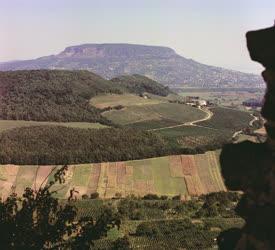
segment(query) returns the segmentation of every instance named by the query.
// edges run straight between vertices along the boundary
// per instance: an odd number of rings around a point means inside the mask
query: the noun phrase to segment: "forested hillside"
[[[133,74],[135,75],[127,76],[128,75],[121,76],[111,79],[112,82],[116,83],[116,86],[119,86],[124,89],[132,93],[139,94],[141,94],[145,92],[161,96],[166,96],[171,92],[168,87],[166,87],[159,83],[147,77],[141,75]]]
[[[0,72],[0,119],[21,120],[50,121],[83,121],[108,123],[106,119],[102,117],[99,110],[89,105],[89,99],[94,96],[100,93],[119,93],[119,90],[112,86],[113,84],[94,74],[87,71],[58,71],[38,70],[36,71],[26,71],[4,72]]]
[[[61,122],[72,121],[98,122],[106,124],[110,124],[107,119],[101,116],[100,110],[93,106],[89,105],[89,100],[93,97],[100,94],[112,93],[121,94],[125,92],[137,93],[141,94],[146,91],[154,94],[165,95],[169,94],[169,90],[163,86],[145,77],[139,76],[128,77],[119,83],[112,81],[108,81],[90,72],[86,71],[35,70],[28,71],[0,72],[0,119],[9,120],[23,120],[46,121],[57,121]],[[134,81],[127,81],[134,78]]]
[[[146,158],[163,155],[167,149],[166,143],[161,136],[149,132],[131,129],[117,129],[113,128],[107,129],[83,129],[69,128],[58,126],[39,126],[35,127],[24,127],[6,131],[0,134],[0,164],[19,164],[24,165],[28,164],[33,165],[39,164],[44,165],[51,164],[82,163],[97,162],[116,161]]]

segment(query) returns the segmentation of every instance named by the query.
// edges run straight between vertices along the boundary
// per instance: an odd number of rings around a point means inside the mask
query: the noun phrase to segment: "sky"
[[[57,54],[69,46],[87,43],[126,43],[167,46],[172,48],[179,54],[203,63],[247,72],[260,73],[263,67],[251,61],[246,48],[245,33],[250,30],[268,27],[274,25],[275,13],[275,0],[154,0],[0,0],[0,62],[15,60],[30,59],[53,54]]]

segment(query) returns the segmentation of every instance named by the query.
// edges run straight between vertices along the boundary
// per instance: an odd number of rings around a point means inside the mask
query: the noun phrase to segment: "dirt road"
[[[189,122],[186,122],[181,124],[170,126],[159,128],[148,130],[151,131],[157,131],[166,129],[170,129],[179,127],[188,126],[197,126],[196,124],[200,122],[206,121],[210,119],[213,115],[213,114],[209,109],[205,108],[204,109],[200,108],[199,109],[207,114],[206,115],[204,118],[197,120]]]

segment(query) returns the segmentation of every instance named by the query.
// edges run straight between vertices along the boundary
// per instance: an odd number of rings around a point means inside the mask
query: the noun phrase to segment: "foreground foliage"
[[[241,196],[236,193],[219,192],[201,196],[196,199],[183,202],[177,196],[170,198],[153,194],[148,194],[143,197],[132,196],[125,198],[118,198],[110,200],[99,200],[96,195],[91,197],[82,197],[83,200],[75,200],[73,189],[68,200],[60,201],[55,197],[55,183],[65,183],[67,167],[66,165],[55,172],[53,181],[46,184],[42,182],[38,190],[30,188],[26,189],[22,197],[18,197],[13,193],[4,201],[0,201],[0,240],[2,249],[29,249],[33,250],[48,249],[98,249],[123,250],[140,248],[157,249],[210,249],[216,246],[216,238],[221,230],[227,229],[233,226],[237,227],[242,226],[242,222],[234,213],[235,204]],[[213,205],[217,208],[213,214]]]
[[[154,194],[149,194],[143,197],[139,197],[131,196],[127,198],[116,200],[101,201],[102,207],[104,203],[112,204],[118,211],[121,217],[121,226],[117,236],[118,242],[125,243],[125,236],[133,249],[194,249],[198,250],[213,249],[217,248],[217,244],[216,239],[221,231],[234,227],[238,228],[243,226],[243,220],[235,215],[234,210],[237,202],[240,198],[239,193],[225,192],[219,192],[201,196],[189,201],[181,201],[173,198],[161,197]],[[95,242],[96,249],[112,249],[114,242],[114,237],[107,237]],[[94,211],[100,211],[100,206],[94,206],[95,201],[89,200],[79,201],[78,205],[86,204],[87,210],[93,207],[94,212],[90,211],[93,215],[98,213]],[[214,205],[217,207],[215,215],[212,213]]]
[[[92,217],[86,216],[76,221],[77,211],[75,206],[71,203],[69,198],[68,203],[62,205],[53,195],[55,191],[51,189],[55,182],[65,182],[64,178],[67,167],[65,166],[55,173],[53,181],[43,187],[43,182],[38,190],[27,188],[20,199],[15,193],[11,194],[6,200],[0,202],[0,228],[1,232],[0,236],[1,248],[9,250],[12,249],[18,250],[19,249],[38,250],[45,249],[89,249],[93,245],[93,241],[106,236],[108,231],[116,226],[119,227],[120,221],[118,214],[114,213],[110,208],[103,208],[102,212],[95,222]]]

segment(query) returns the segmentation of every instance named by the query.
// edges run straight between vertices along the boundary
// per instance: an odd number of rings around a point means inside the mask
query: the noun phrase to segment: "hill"
[[[102,114],[106,118],[116,124],[123,125],[132,126],[136,128],[147,129],[151,129],[159,127],[164,127],[182,124],[186,122],[192,122],[190,121],[201,119],[205,117],[205,113],[200,110],[186,105],[175,103],[170,103],[165,103],[154,104],[140,105],[135,105],[129,106],[123,109],[107,111]]]
[[[132,93],[141,94],[145,92],[153,94],[160,96],[166,96],[171,93],[171,92],[168,87],[166,87],[159,83],[147,77],[140,75],[135,74],[130,76],[124,75],[126,76],[121,76],[111,79],[112,82],[121,87]]]
[[[209,88],[225,87],[255,87],[264,86],[261,77],[256,75],[243,73],[203,64],[179,55],[173,49],[166,47],[137,45],[129,44],[85,44],[65,48],[65,50],[58,54],[39,58],[32,60],[8,62],[0,64],[0,70],[5,71],[10,70],[33,69],[83,69],[91,71],[104,77],[110,79],[122,75],[130,75],[135,74],[144,75],[161,83],[170,86],[176,87],[185,86]]]
[[[70,189],[74,187],[79,192],[78,196],[85,194],[89,195],[97,191],[102,198],[110,198],[115,197],[116,193],[126,196],[132,194],[144,196],[149,193],[155,194],[172,196],[181,194],[183,197],[190,196],[196,196],[212,192],[222,191],[226,190],[220,172],[220,167],[218,161],[219,153],[213,151],[203,154],[191,156],[183,155],[162,157],[133,161],[93,164],[71,165],[65,177],[66,181],[65,184],[59,184],[54,187],[59,190],[58,194],[59,198],[67,198]],[[48,182],[53,178],[55,171],[51,172],[55,166],[29,166],[1,165],[0,172],[0,195],[5,197],[14,185],[15,191],[18,195],[22,194],[25,187],[30,187],[35,185],[38,187],[46,177]]]
[[[165,96],[169,94],[170,90],[160,84],[145,77],[139,76],[130,76],[117,78],[116,80],[110,81],[104,79],[99,76],[88,71],[41,70],[31,70],[27,71],[20,71],[0,72],[0,119],[7,120],[20,120],[51,121],[66,122],[70,121],[77,122],[98,122],[106,124],[111,124],[101,115],[101,111],[95,107],[89,104],[89,100],[94,96],[111,93],[115,94],[130,93],[134,93],[141,94],[146,91],[146,92],[158,95]]]
[[[9,120],[23,120],[46,121],[57,121],[61,122],[74,121],[99,122],[108,124],[108,121],[101,115],[99,110],[89,104],[89,99],[99,93],[119,93],[120,91],[114,87],[112,83],[88,71],[60,71],[38,70],[30,71],[0,72],[0,119]]]

